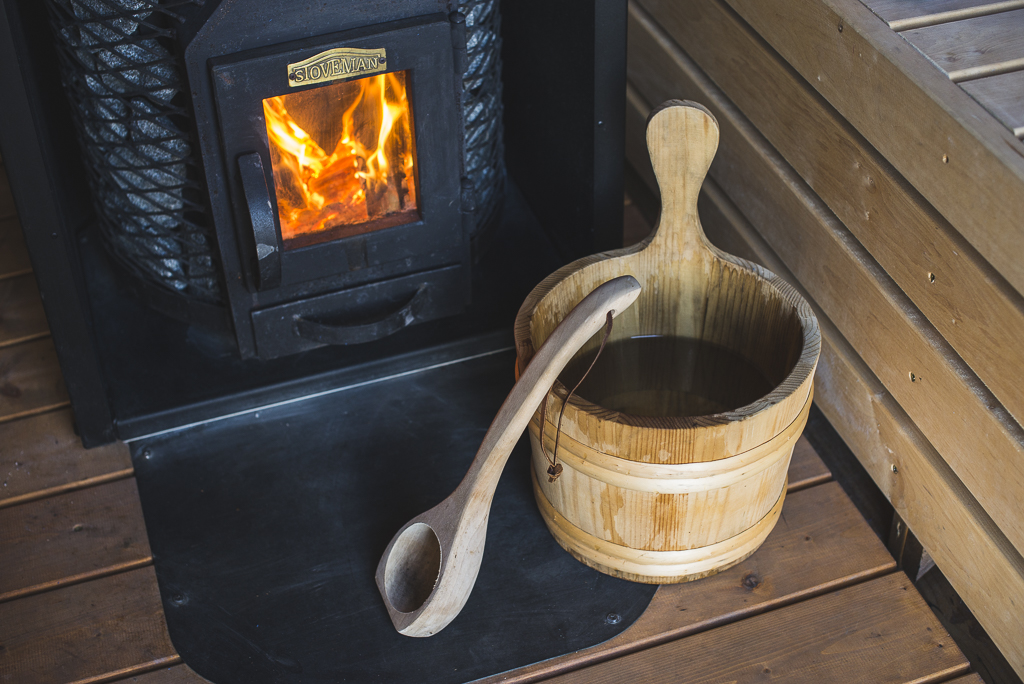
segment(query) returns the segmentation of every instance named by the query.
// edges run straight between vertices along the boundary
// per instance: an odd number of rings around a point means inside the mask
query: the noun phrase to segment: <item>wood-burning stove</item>
[[[497,22],[498,0],[317,0],[301,4],[264,0],[0,0],[0,85],[13,101],[0,112],[0,141],[81,433],[86,444],[123,439],[300,396],[361,378],[446,358],[498,343],[492,332],[510,326],[517,303],[540,277],[570,258],[614,245],[621,229],[622,124],[624,93],[625,3],[621,0],[575,0],[551,7],[537,0],[506,3],[504,27]],[[505,75],[504,100],[516,117],[501,119],[499,71]],[[506,187],[502,140],[506,139],[511,177]],[[89,67],[77,76],[68,74],[76,59]]]

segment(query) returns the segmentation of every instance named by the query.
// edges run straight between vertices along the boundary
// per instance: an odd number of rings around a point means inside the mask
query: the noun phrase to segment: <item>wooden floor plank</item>
[[[973,673],[966,676],[957,678],[947,683],[949,684],[984,684],[984,680],[977,673]]]
[[[646,684],[716,682],[754,683],[770,680],[813,683],[874,684],[939,682],[967,671],[968,663],[904,574],[896,573],[804,602],[555,678],[550,682],[592,684],[638,682]]]
[[[812,447],[805,436],[801,436],[794,449],[788,473],[788,489],[790,493],[829,481],[831,477],[831,472]]]
[[[130,476],[132,469],[128,447],[123,443],[118,442],[88,450],[84,449],[73,429],[73,414],[69,408],[0,424],[0,508],[59,493]]]
[[[100,576],[148,565],[152,559],[135,480],[130,478],[0,510],[0,602]]]
[[[21,684],[58,684],[66,682],[98,682],[127,677],[135,673],[180,662],[167,633],[154,568],[146,567],[0,604],[0,681]]]
[[[1005,125],[1012,130],[1018,138],[1024,137],[1024,70],[961,83],[961,87]]]
[[[126,684],[206,684],[210,681],[197,674],[185,664],[168,667],[116,681]]]
[[[49,336],[49,328],[34,276],[29,273],[19,276],[0,280],[0,347],[9,346]]]
[[[31,264],[19,220],[14,215],[6,218],[0,218],[0,279],[31,272]],[[3,186],[0,186],[0,195],[3,191]]]
[[[592,663],[606,660],[726,623],[739,620],[894,570],[895,562],[837,483],[828,483],[794,493],[787,497],[780,521],[759,550],[744,562],[713,577],[694,582],[660,587],[650,605],[637,622],[617,637],[584,652],[571,654],[486,680],[490,682],[530,682]]]
[[[0,349],[0,423],[69,405],[68,397],[52,340],[48,338]]]
[[[997,65],[1024,61],[1024,9],[997,14],[904,31],[899,34],[922,52],[955,81],[961,81],[990,71]],[[1003,71],[1024,68],[1024,63],[1014,67]]]

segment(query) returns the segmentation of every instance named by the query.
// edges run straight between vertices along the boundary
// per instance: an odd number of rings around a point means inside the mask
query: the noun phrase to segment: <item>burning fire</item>
[[[405,71],[377,75],[307,91],[270,98],[263,101],[283,240],[287,241],[301,235],[321,232],[341,226],[353,226],[391,217],[385,225],[396,225],[416,219],[415,166],[411,111],[407,93]],[[354,228],[352,234],[365,231]]]

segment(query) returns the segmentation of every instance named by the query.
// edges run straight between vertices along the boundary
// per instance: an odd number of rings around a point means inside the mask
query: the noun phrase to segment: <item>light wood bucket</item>
[[[559,380],[546,400],[543,449],[541,445],[541,409],[530,422],[535,493],[542,516],[556,540],[578,560],[607,574],[644,583],[682,582],[708,576],[742,561],[759,547],[781,516],[791,452],[807,421],[821,336],[812,310],[792,286],[765,269],[718,250],[706,241],[697,216],[696,197],[718,145],[718,125],[701,105],[673,100],[652,112],[646,137],[662,193],[662,216],[653,235],[636,246],[580,259],[549,276],[527,297],[516,319],[517,364],[522,369],[561,319],[595,286],[619,275],[632,274],[644,288],[636,303],[617,318],[602,360],[614,347],[649,338],[683,339],[709,349],[725,349],[745,363],[690,354],[688,376],[713,374],[708,387],[738,387],[736,398],[757,390],[757,383],[747,384],[735,368],[754,368],[765,388],[735,407],[715,397],[684,407],[663,391],[632,387],[593,404],[585,392],[590,376],[565,407],[556,459],[563,471],[553,482],[547,475],[560,411],[570,391]],[[635,377],[675,378],[675,373],[640,354]],[[600,334],[586,344],[577,357],[591,359],[600,343]],[[644,407],[643,415],[623,409],[633,404]],[[694,414],[693,406],[722,410]]]

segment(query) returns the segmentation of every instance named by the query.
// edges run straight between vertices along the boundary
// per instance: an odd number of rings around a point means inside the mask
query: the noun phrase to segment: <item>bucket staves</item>
[[[555,440],[556,423],[569,389],[559,380],[548,397],[542,450],[540,408],[528,426],[533,452],[534,490],[543,518],[557,541],[580,561],[607,574],[647,583],[681,582],[708,576],[740,562],[756,550],[772,530],[782,510],[791,452],[805,425],[812,397],[812,382],[820,347],[820,333],[812,310],[792,286],[765,269],[718,250],[705,239],[696,211],[698,191],[717,148],[718,126],[712,115],[696,103],[671,101],[652,111],[647,130],[648,145],[662,194],[661,220],[650,237],[633,247],[587,257],[561,268],[538,285],[520,308],[515,331],[519,367],[523,369],[556,325],[593,286],[626,273],[635,277],[644,289],[635,305],[618,317],[609,343],[611,371],[599,371],[607,352],[565,407],[557,458],[564,471],[554,482],[544,475]],[[601,339],[594,337],[580,352],[580,359],[592,358]],[[643,343],[664,340],[663,349]]]

